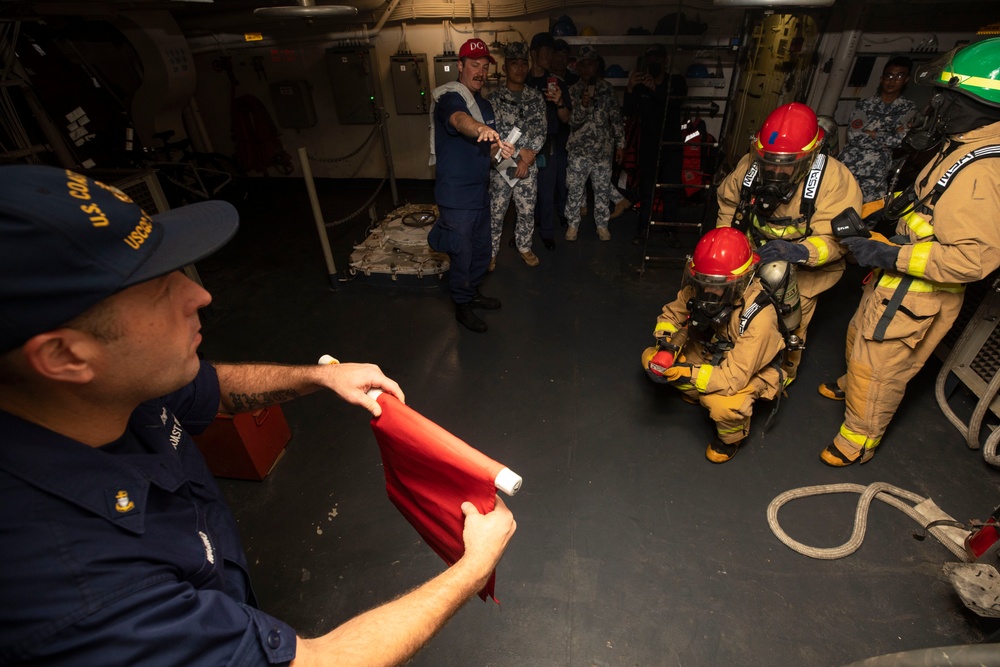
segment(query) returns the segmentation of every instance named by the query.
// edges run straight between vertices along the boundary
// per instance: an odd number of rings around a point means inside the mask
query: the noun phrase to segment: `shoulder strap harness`
[[[810,223],[816,209],[816,202],[827,163],[827,158],[826,154],[821,153],[816,155],[805,180],[799,211],[800,218],[791,222],[797,224],[804,221],[806,225],[805,237],[811,234]],[[751,209],[754,199],[752,188],[759,172],[758,162],[754,161],[744,176],[740,191],[740,198],[730,225],[742,231],[746,231],[752,213]]]
[[[923,197],[921,201],[913,204],[913,210],[928,201],[932,209],[957,174],[966,167],[979,159],[991,157],[1000,157],[1000,145],[987,145],[974,150],[964,155],[942,174],[927,196]],[[913,276],[903,275],[891,298],[886,303],[886,308],[876,325],[873,335],[873,341],[882,342],[893,317],[900,308],[905,295],[913,281]]]

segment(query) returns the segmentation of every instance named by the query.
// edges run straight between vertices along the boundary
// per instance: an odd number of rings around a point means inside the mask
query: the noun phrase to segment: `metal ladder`
[[[974,314],[952,347],[937,377],[935,385],[935,396],[939,406],[946,417],[961,433],[970,449],[981,449],[980,434],[984,419],[989,411],[1000,418],[1000,401],[997,397],[1000,387],[1000,330],[1000,278],[995,274],[984,281],[988,287],[986,293]],[[977,396],[978,400],[968,424],[959,418],[948,402],[948,397],[959,381]],[[1000,466],[1000,457],[997,453],[997,447],[1000,442],[1000,428],[994,428],[982,445],[984,459],[993,466]]]

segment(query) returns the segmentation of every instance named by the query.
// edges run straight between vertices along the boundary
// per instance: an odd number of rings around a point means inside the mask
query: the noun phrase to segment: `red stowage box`
[[[260,481],[266,477],[282,455],[291,435],[290,429],[281,409],[276,405],[249,412],[233,415],[219,414],[211,425],[200,435],[194,438],[213,476]]]

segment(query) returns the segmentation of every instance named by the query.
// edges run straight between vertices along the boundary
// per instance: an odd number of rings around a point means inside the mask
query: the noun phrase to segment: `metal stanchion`
[[[337,273],[331,250],[328,236],[318,198],[306,148],[301,146],[298,150],[298,155],[310,201],[316,226],[327,267],[328,277],[331,289],[337,292],[338,288]]]
[[[386,165],[394,207],[399,207],[399,201],[389,140],[389,136],[386,121],[388,117],[383,107],[379,107],[381,132],[380,136],[382,144],[384,158]]]

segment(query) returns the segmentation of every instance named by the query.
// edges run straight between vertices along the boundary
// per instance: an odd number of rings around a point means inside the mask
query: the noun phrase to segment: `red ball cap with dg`
[[[459,58],[470,58],[474,59],[485,58],[492,64],[496,64],[496,60],[492,57],[486,44],[482,39],[474,38],[466,41],[461,47],[459,53]]]

